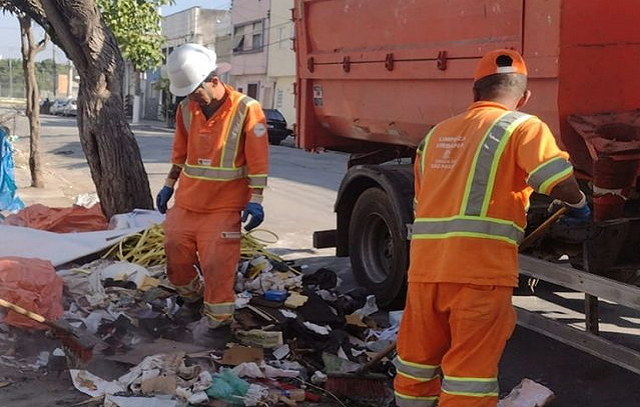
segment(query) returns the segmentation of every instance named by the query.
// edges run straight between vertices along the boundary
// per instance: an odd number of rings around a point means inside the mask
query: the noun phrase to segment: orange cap
[[[524,59],[517,51],[506,49],[498,49],[500,50],[491,51],[484,55],[477,66],[473,81],[477,81],[485,77],[496,74],[511,73],[528,74],[526,65]]]

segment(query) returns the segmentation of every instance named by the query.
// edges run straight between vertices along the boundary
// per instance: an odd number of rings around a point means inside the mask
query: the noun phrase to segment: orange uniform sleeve
[[[188,147],[188,129],[186,129],[183,117],[183,103],[179,103],[176,110],[176,128],[173,145],[172,154],[172,164],[180,166],[183,166],[186,162]]]
[[[569,154],[559,148],[553,135],[547,125],[537,118],[532,118],[521,124],[516,130],[515,134],[517,146],[517,164],[528,174],[527,183],[537,192],[548,195],[557,184],[573,176],[573,168],[569,161]]]
[[[248,174],[250,188],[254,188],[261,189],[267,187],[267,182],[269,159],[269,146],[266,119],[259,103],[254,102],[248,105],[247,115],[244,127],[245,143],[244,149]]]

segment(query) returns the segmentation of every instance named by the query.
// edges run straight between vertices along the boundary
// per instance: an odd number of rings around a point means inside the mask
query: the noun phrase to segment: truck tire
[[[401,218],[393,209],[393,205],[387,193],[379,188],[369,188],[360,195],[354,207],[349,228],[349,249],[353,274],[360,285],[370,290],[376,297],[379,305],[386,309],[403,309],[405,300],[406,272],[408,264],[408,246]]]

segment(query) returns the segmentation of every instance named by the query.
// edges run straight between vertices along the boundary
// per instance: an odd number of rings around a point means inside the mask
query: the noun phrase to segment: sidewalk
[[[137,130],[151,130],[161,132],[172,133],[176,130],[167,127],[165,122],[156,120],[141,120],[137,123],[133,123],[129,120],[129,125],[134,132]]]

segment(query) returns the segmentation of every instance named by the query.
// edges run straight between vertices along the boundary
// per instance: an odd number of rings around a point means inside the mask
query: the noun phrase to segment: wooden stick
[[[563,206],[556,212],[551,216],[542,224],[521,241],[519,246],[519,250],[522,250],[530,246],[541,237],[550,226],[554,223],[563,215],[568,211],[568,208]]]

